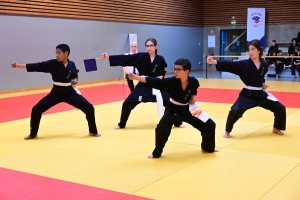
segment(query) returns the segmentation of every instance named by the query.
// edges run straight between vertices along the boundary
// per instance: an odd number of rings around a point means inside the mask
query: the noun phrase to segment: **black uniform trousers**
[[[275,70],[276,74],[280,74],[284,68],[284,64],[282,63],[278,64],[275,64]]]
[[[300,66],[296,66],[293,64],[292,63],[290,70],[291,69],[292,76],[293,75],[295,75],[296,68],[299,73],[299,78],[300,76]]]
[[[69,104],[79,109],[83,112],[85,113],[87,121],[88,121],[89,132],[93,134],[97,134],[98,133],[95,121],[95,113],[93,105],[87,101],[84,97],[78,94],[75,91],[67,95],[58,95],[50,93],[39,101],[32,109],[31,115],[30,126],[31,127],[30,134],[31,137],[35,137],[37,135],[42,114],[43,113],[55,105],[59,103],[64,102]]]
[[[183,117],[177,116],[175,116],[173,112],[169,110],[166,110],[163,117],[161,119],[155,130],[155,148],[152,154],[154,158],[156,158],[160,157],[162,153],[169,136],[170,135],[172,126],[174,122],[183,121],[187,123],[188,123],[201,132],[202,137],[202,141],[201,146],[204,151],[212,153],[215,149],[215,130],[216,126],[215,122],[211,119],[209,119],[205,122],[202,121],[196,117],[192,116],[193,115]]]
[[[128,88],[129,86],[131,93],[134,89],[134,84],[133,80],[130,80],[128,76],[128,74],[126,74],[126,79],[128,84]]]
[[[146,90],[142,84],[138,84],[135,88],[129,95],[123,103],[122,106],[120,121],[117,125],[121,128],[125,128],[127,122],[131,112],[137,105],[143,102],[143,103],[150,102],[157,102],[156,100],[156,96],[152,95],[152,88],[147,88]],[[169,97],[168,93],[161,91],[162,96],[163,100],[163,104],[165,108],[170,103],[169,101],[170,97]],[[178,127],[182,124],[182,121],[174,123],[175,126]],[[143,98],[141,99],[138,98]]]
[[[228,115],[226,125],[226,130],[227,132],[231,132],[233,128],[234,123],[240,118],[242,117],[243,113],[247,110],[258,106],[263,108],[269,110],[274,113],[274,122],[273,127],[278,129],[281,130],[285,130],[286,128],[286,110],[285,106],[278,101],[273,101],[266,98],[260,99],[248,98],[243,96],[239,96],[238,98],[231,108]]]

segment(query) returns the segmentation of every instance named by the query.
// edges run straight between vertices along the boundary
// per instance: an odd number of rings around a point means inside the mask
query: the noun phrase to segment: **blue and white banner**
[[[261,43],[264,48],[265,42],[265,8],[248,8],[247,23],[247,42],[249,42],[254,39],[256,39],[260,40]]]

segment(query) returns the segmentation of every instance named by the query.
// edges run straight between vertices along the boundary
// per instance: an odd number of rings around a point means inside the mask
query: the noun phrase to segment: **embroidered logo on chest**
[[[72,71],[70,69],[66,78],[69,79],[70,79],[70,78]]]
[[[191,92],[190,88],[187,92],[187,93],[184,98],[184,100],[187,100],[189,97]]]
[[[262,67],[262,71],[260,75],[262,76],[264,73],[264,67]]]
[[[155,72],[157,68],[157,64],[156,63],[152,72],[155,73]]]

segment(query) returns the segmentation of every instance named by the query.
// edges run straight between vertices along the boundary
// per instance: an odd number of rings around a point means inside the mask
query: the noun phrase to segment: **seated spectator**
[[[266,55],[270,56],[277,55],[278,51],[278,45],[276,44],[276,40],[272,40],[272,45],[269,47],[268,54]],[[269,64],[270,65],[274,63],[275,61],[275,59],[273,58],[269,58],[271,59],[267,59],[267,60]]]
[[[300,31],[298,32],[297,41],[297,45],[295,46],[300,46]]]
[[[270,67],[271,64],[273,66],[275,64],[276,58],[267,58],[266,60]],[[268,53],[268,56],[276,56],[277,55],[276,52],[272,51]]]
[[[296,68],[299,73],[299,77],[300,75],[300,58],[294,58],[293,61],[291,68],[292,76],[293,78],[297,77],[295,75],[295,69],[296,71]],[[295,52],[296,52],[294,56],[300,56],[300,46],[296,46],[295,48]]]
[[[280,73],[281,73],[284,68],[285,58],[275,58],[275,66],[276,78],[278,78]],[[276,55],[281,56],[282,56],[282,50],[278,50],[278,54]]]
[[[288,51],[288,56],[294,56],[295,52],[295,47],[297,43],[297,39],[295,38],[294,38],[290,41],[293,43],[289,46]],[[291,60],[291,58],[287,58],[286,60],[286,64],[287,66],[291,65],[292,58]]]

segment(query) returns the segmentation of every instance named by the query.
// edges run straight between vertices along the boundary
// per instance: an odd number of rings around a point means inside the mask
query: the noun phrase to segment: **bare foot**
[[[116,130],[120,129],[120,126],[115,126],[114,129]]]
[[[273,127],[272,133],[274,133],[280,135],[284,135],[284,134],[281,130],[274,128]]]
[[[185,126],[181,124],[179,127],[180,128],[185,128]]]
[[[225,131],[224,135],[222,136],[225,138],[230,138],[231,137],[230,132]]]
[[[32,137],[32,136],[29,135],[23,138],[26,140],[37,138],[37,136]]]
[[[89,133],[90,136],[96,137],[100,137],[102,135],[98,133],[97,134]]]
[[[152,154],[151,154],[146,157],[149,159],[153,159],[154,158]]]

